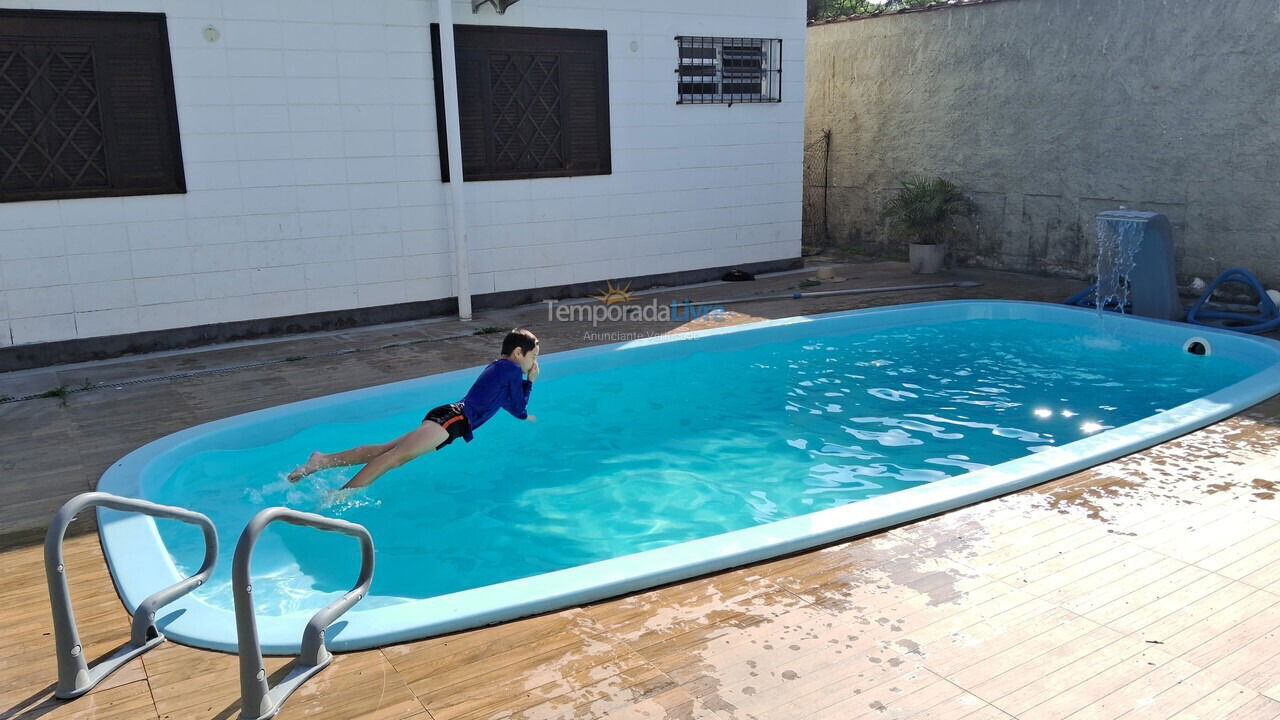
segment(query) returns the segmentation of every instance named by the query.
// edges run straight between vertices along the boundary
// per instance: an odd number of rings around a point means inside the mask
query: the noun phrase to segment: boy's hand
[[[535,422],[537,421],[536,416],[535,416],[531,414],[527,415],[526,420],[530,422]]]
[[[540,373],[540,367],[537,360],[535,360],[532,366],[527,375],[529,381],[531,382],[535,381]]]

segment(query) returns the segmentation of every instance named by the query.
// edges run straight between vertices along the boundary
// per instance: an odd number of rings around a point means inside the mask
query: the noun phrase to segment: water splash
[[[1105,309],[1113,307],[1120,313],[1125,313],[1130,301],[1130,289],[1129,278],[1134,269],[1137,255],[1145,229],[1143,224],[1135,220],[1099,217],[1096,221],[1097,250],[1095,306],[1100,318]]]

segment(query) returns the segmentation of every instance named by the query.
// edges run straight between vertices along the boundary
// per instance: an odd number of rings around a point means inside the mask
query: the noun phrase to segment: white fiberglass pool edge
[[[1099,320],[1093,311],[1048,304],[1007,301],[950,301],[858,310],[773,320],[543,355],[544,365],[706,337],[850,319],[864,330],[985,318],[1033,319],[1094,329],[1101,323],[1182,344],[1193,335],[1211,340],[1215,351],[1237,355],[1258,367],[1258,372],[1240,382],[1165,412],[1077,441],[966,474],[813,513],[585,565],[440,596],[361,611],[359,604],[330,630],[329,648],[340,651],[368,648],[480,626],[590,602],[845,539],[1012,492],[1140,450],[1217,421],[1280,392],[1280,343],[1213,329],[1109,315]],[[103,546],[121,599],[131,611],[151,592],[180,578],[151,518],[101,510],[99,516]],[[477,368],[467,369],[288,404],[193,427],[147,444],[114,464],[103,476],[97,489],[131,497],[143,497],[142,480],[153,463],[215,430],[292,414],[309,407],[386,392],[391,387],[445,384],[472,379]],[[234,614],[190,596],[169,607],[158,623],[164,633],[179,642],[223,651],[235,651]],[[263,651],[270,654],[296,653],[308,613],[258,617]],[[233,546],[236,538],[220,538],[224,547]]]

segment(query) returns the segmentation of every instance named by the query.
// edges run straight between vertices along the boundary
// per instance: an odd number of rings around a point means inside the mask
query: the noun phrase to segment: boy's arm
[[[523,420],[528,419],[527,406],[532,387],[532,381],[522,378],[520,372],[513,373],[505,407],[514,417]]]

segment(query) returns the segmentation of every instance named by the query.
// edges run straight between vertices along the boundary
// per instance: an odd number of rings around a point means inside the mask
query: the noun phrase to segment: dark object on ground
[[[721,279],[725,281],[751,281],[755,280],[755,276],[753,274],[735,268],[726,273]]]
[[[1255,275],[1242,268],[1232,268],[1225,271],[1209,284],[1201,296],[1187,311],[1186,321],[1193,324],[1217,327],[1248,333],[1264,333],[1280,328],[1280,310]],[[1237,312],[1216,308],[1211,305],[1215,290],[1227,283],[1239,283],[1249,288],[1258,299],[1257,305],[1252,312]]]

